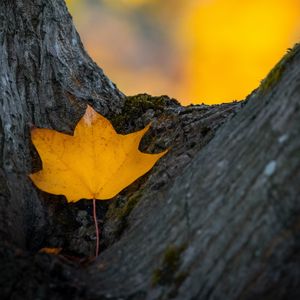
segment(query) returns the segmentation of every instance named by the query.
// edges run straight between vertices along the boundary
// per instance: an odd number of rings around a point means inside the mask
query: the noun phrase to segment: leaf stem
[[[96,258],[99,254],[99,230],[97,218],[96,211],[96,200],[97,199],[93,198],[93,217],[95,225],[96,239],[96,247],[95,256]]]

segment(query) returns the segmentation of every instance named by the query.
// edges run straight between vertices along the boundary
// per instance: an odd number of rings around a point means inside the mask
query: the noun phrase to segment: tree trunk
[[[89,57],[84,50],[82,44],[63,1],[21,0],[12,1],[6,0],[0,2],[0,65],[1,125],[1,179],[3,192],[0,194],[3,198],[0,204],[1,221],[0,226],[3,235],[9,240],[22,247],[32,243],[32,238],[37,239],[43,226],[46,222],[39,196],[27,176],[31,170],[32,160],[29,130],[33,123],[36,127],[47,127],[66,132],[71,132],[76,122],[84,110],[88,102],[104,115],[117,111],[121,108],[123,101],[123,96]]]
[[[300,163],[300,46],[296,45],[273,70],[258,89],[244,101],[214,106],[198,105],[183,107],[167,96],[155,97],[144,95],[125,97],[92,61],[84,50],[71,19],[62,0],[2,0],[0,4],[0,85],[1,112],[0,135],[1,150],[0,253],[0,293],[4,299],[231,299],[300,299],[299,221]],[[169,152],[152,170],[110,201],[99,204],[97,213],[102,222],[102,233],[99,258],[93,262],[78,258],[88,256],[94,251],[95,237],[91,212],[91,202],[87,200],[68,205],[63,197],[50,195],[37,190],[28,179],[28,174],[41,168],[41,163],[30,141],[30,129],[33,125],[70,133],[83,113],[87,103],[111,120],[117,130],[123,133],[139,129],[151,121],[151,129],[140,145],[143,151],[158,152],[169,147]],[[41,247],[63,247],[61,254],[57,256],[38,252]]]

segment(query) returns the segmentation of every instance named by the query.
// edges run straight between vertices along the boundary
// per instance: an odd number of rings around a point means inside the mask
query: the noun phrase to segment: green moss
[[[126,219],[126,223],[127,221],[127,219],[131,212],[134,208],[138,202],[141,196],[141,194],[140,193],[136,193],[128,199],[128,201],[121,211],[121,213],[119,217],[122,221],[124,223]]]
[[[126,98],[121,114],[115,115],[110,119],[114,127],[118,131],[122,131],[131,121],[136,119],[142,116],[147,110],[152,109],[156,112],[161,111],[168,105],[172,103],[178,105],[176,104],[180,104],[175,100],[171,99],[167,96],[162,96],[154,97],[147,94],[137,94],[139,95],[125,97]]]
[[[180,272],[174,279],[174,281],[176,285],[177,288],[183,283],[186,278],[187,278],[188,274],[187,272]]]
[[[184,244],[180,246],[176,246],[172,245],[167,247],[164,253],[162,262],[160,267],[154,270],[152,274],[152,279],[151,281],[153,286],[160,285],[170,285],[175,284],[176,286],[181,284],[184,280],[183,273],[175,274],[177,273],[181,263],[181,255],[188,245]]]
[[[283,74],[287,66],[291,61],[294,57],[296,53],[300,50],[300,44],[296,44],[293,49],[288,49],[287,53],[286,54],[277,64],[270,72],[267,76],[262,82],[260,86],[260,91],[265,92],[269,90],[279,81]]]
[[[128,226],[128,218],[130,214],[134,208],[136,206],[142,195],[143,194],[139,191],[135,192],[131,197],[130,196],[124,206],[120,207],[114,207],[116,206],[111,207],[108,213],[108,218],[110,218],[114,219],[117,223],[118,224],[116,230],[115,235],[119,237]]]

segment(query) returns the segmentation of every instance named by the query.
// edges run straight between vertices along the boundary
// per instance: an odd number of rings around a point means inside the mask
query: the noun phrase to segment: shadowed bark
[[[300,299],[299,211],[300,177],[300,48],[297,44],[273,70],[258,89],[244,101],[212,106],[198,105],[183,107],[174,99],[144,95],[125,97],[91,60],[84,50],[62,0],[39,0],[11,1],[5,0],[0,2],[0,82],[1,118],[0,129],[1,161],[0,242],[0,292],[3,299],[235,299]],[[124,133],[139,129],[152,121],[150,132],[144,138],[140,147],[143,151],[154,153],[169,148],[168,154],[148,173],[111,200],[98,203],[98,216],[101,221],[102,233],[99,259],[93,262],[82,259],[94,252],[95,236],[91,211],[91,202],[87,200],[68,205],[63,196],[53,196],[36,190],[26,175],[41,168],[41,163],[30,141],[30,126],[46,127],[70,133],[85,110],[86,104],[92,105],[96,110],[109,118],[119,132]],[[56,256],[36,252],[43,247],[63,247],[61,255]]]

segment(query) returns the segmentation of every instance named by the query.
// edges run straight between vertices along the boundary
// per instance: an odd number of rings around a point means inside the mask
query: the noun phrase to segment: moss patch
[[[147,94],[137,94],[139,95],[125,97],[126,98],[121,114],[115,115],[110,119],[114,127],[118,131],[124,131],[124,126],[126,127],[133,122],[131,120],[135,120],[141,117],[147,110],[151,109],[157,112],[162,112],[166,106],[181,105],[174,99],[172,99],[167,96],[162,96],[154,97]]]
[[[267,76],[262,82],[260,86],[260,91],[265,92],[272,88],[280,79],[282,76],[287,66],[292,60],[296,54],[300,49],[300,44],[296,44],[293,48],[288,50],[286,54],[277,64],[270,72]]]
[[[115,234],[117,237],[121,236],[123,232],[128,226],[128,218],[130,214],[139,201],[142,195],[142,191],[138,191],[133,194],[133,195],[129,197],[124,206],[120,207],[113,207],[109,209],[108,214],[108,218],[111,218],[117,221],[117,225],[118,223]]]
[[[176,246],[172,245],[167,247],[163,255],[163,259],[160,267],[154,270],[152,276],[152,286],[163,285],[171,285],[175,284],[175,286],[179,287],[186,277],[186,273],[178,273],[179,268],[181,263],[181,256],[188,245],[184,244],[180,246]]]

